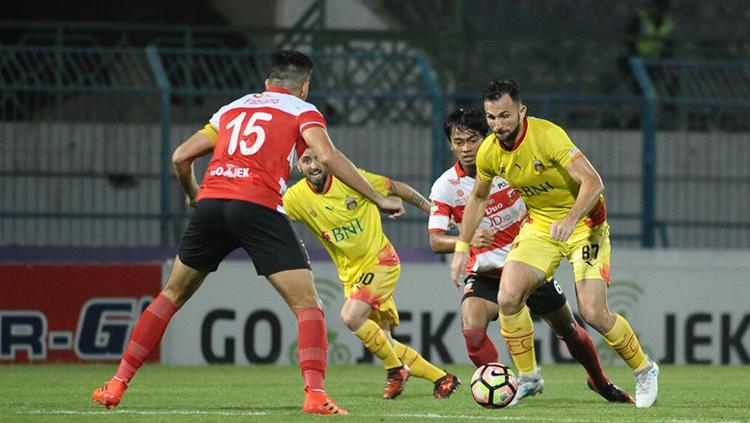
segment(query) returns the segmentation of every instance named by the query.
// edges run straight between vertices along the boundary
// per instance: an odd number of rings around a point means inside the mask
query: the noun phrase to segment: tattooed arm
[[[430,212],[430,205],[429,201],[412,187],[400,181],[392,180],[388,195],[394,195],[401,198],[403,201],[407,202],[420,209],[428,215]]]

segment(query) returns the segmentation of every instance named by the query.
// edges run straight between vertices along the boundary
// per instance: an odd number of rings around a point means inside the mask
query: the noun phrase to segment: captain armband
[[[208,123],[208,124],[198,131],[198,132],[207,136],[215,147],[216,143],[218,136],[218,128],[214,125],[212,123]]]
[[[457,240],[454,248],[454,252],[458,253],[459,252],[464,253],[468,253],[470,244],[468,242]]]

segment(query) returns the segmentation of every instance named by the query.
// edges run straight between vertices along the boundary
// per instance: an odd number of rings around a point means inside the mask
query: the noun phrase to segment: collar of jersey
[[[459,161],[456,161],[454,168],[459,178],[467,176],[466,172],[465,172],[461,166]]]
[[[278,86],[271,86],[265,91],[270,92],[281,93],[291,95],[291,92],[288,90],[282,87]]]
[[[305,178],[305,181],[310,190],[315,194],[320,195],[324,195],[328,193],[332,187],[333,183],[333,174],[329,171],[328,177],[326,183],[328,185],[327,187],[323,192],[319,193],[315,190],[314,186]]]
[[[524,140],[526,136],[528,127],[528,120],[526,117],[524,120],[521,137],[514,143],[513,147],[509,149],[496,137],[502,149],[506,151],[513,151],[517,149],[521,144]]]

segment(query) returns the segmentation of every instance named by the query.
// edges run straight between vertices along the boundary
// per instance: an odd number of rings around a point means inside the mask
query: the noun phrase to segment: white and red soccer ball
[[[489,363],[478,368],[473,375],[471,381],[471,394],[475,401],[482,406],[488,408],[502,408],[510,404],[515,396],[517,389],[517,383],[516,378],[512,370],[503,364],[499,363]]]

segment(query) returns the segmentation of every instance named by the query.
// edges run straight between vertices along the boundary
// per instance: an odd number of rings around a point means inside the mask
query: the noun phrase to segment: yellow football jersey
[[[398,264],[398,257],[383,231],[380,213],[376,205],[368,199],[330,174],[332,179],[329,189],[323,193],[316,193],[306,179],[302,179],[290,188],[283,197],[283,206],[289,217],[303,223],[320,241],[329,253],[337,268],[340,280],[346,285],[353,284],[363,269],[377,263],[386,264]],[[383,195],[388,195],[391,182],[388,178],[360,170],[363,176]]]
[[[521,194],[526,204],[532,224],[547,228],[554,222],[563,219],[574,205],[580,186],[570,176],[564,168],[582,154],[562,128],[546,120],[530,117],[524,122],[523,134],[510,151],[506,149],[494,133],[486,137],[478,152],[477,159],[477,174],[482,180],[489,181],[495,176],[502,176]],[[596,226],[606,219],[603,195],[592,210],[578,225]]]

